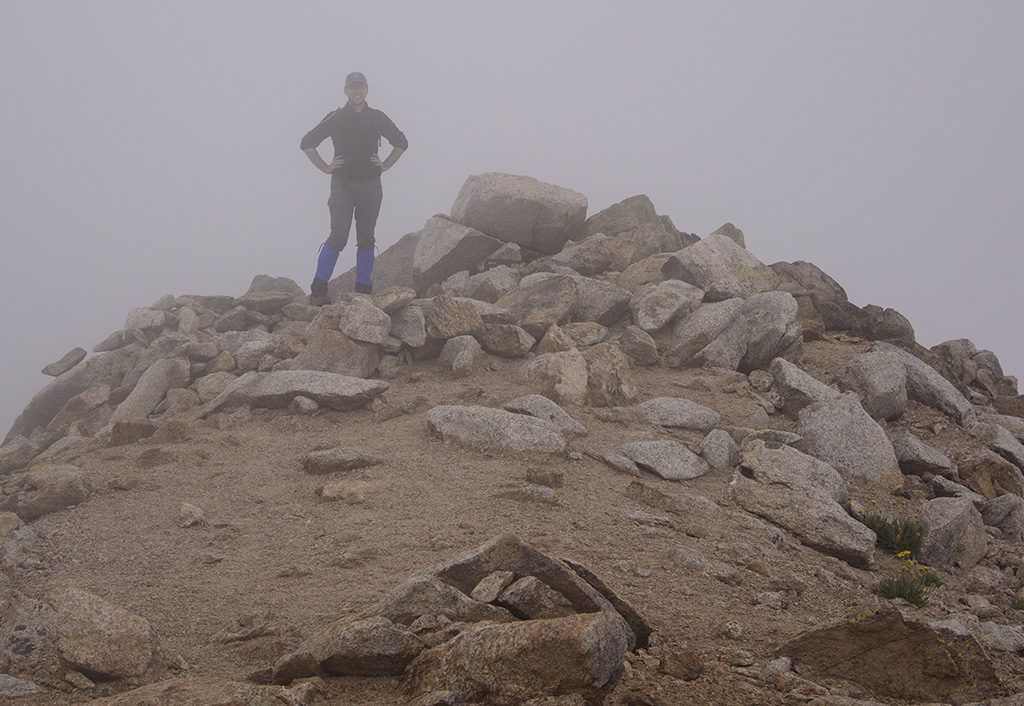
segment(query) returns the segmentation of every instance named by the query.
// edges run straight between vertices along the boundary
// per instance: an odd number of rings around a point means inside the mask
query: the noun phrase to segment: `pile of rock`
[[[87,500],[92,492],[82,470],[61,460],[68,449],[94,438],[113,445],[173,437],[179,427],[205,419],[213,426],[237,409],[274,408],[296,415],[355,410],[374,403],[413,361],[436,360],[457,379],[473,374],[490,355],[516,361],[516,376],[529,393],[500,408],[439,404],[425,414],[428,432],[456,445],[505,453],[583,457],[572,446],[587,430],[571,413],[582,406],[606,408],[606,417],[648,429],[645,440],[625,439],[602,460],[617,471],[686,483],[719,469],[736,507],[857,568],[873,565],[875,534],[859,521],[850,489],[903,493],[921,507],[922,559],[936,566],[972,569],[988,555],[993,540],[1024,538],[1024,411],[1015,378],[1004,375],[995,355],[961,339],[926,350],[917,344],[909,322],[892,309],[854,306],[837,283],[808,262],[763,264],[746,250],[744,233],[729,223],[703,239],[681,232],[643,196],[632,197],[587,218],[585,196],[528,178],[489,173],[468,179],[449,214],[435,216],[378,258],[374,296],[342,294],[351,272],[330,283],[336,302],[316,309],[292,280],[257,276],[244,296],[170,296],[128,314],[124,327],[95,347],[91,358],[78,348],[44,370],[56,378],[32,399],[0,447],[0,532],[5,573],[31,562],[35,535],[25,523]],[[619,681],[626,653],[645,645],[650,630],[638,615],[584,568],[546,556],[512,537],[499,537],[478,550],[412,577],[367,614],[332,624],[275,664],[267,676],[279,685],[312,675],[406,674],[413,693],[431,703],[485,700],[511,704],[558,693],[596,701]],[[155,638],[145,622],[71,586],[37,600],[0,594],[7,644],[30,644],[31,665],[8,650],[9,672],[43,674],[70,669],[71,679],[144,682],[164,673]],[[636,369],[657,364],[667,368],[700,368],[756,400],[758,412],[748,426],[722,426],[722,413],[681,397],[640,398]],[[890,439],[889,422],[926,407],[973,441],[970,453],[948,456],[909,430]],[[805,343],[829,336],[862,342],[862,348],[833,379],[820,380],[801,367]],[[313,452],[301,460],[308,472],[318,474],[387,462],[354,448]],[[219,684],[208,693],[262,695],[301,704],[298,692],[247,692],[242,686]],[[677,562],[733,582],[731,568],[681,555]],[[961,629],[981,635],[999,631],[983,621]],[[633,513],[638,523],[665,524],[661,516]],[[698,443],[684,443],[664,430],[680,430]],[[767,428],[782,414],[787,430]]]

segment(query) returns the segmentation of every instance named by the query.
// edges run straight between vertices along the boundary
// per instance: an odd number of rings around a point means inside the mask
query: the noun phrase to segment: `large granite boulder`
[[[408,667],[409,686],[416,695],[439,691],[457,691],[473,702],[484,702],[500,706],[516,706],[530,699],[554,695],[579,694],[591,699],[599,699],[614,688],[624,672],[623,664],[628,649],[627,628],[621,618],[613,613],[600,612],[552,619],[530,620],[507,624],[488,624],[471,629],[437,647],[425,651]]]
[[[89,676],[95,680],[121,680],[138,683],[150,680],[160,672],[158,640],[155,632],[148,621],[83,590],[72,582],[65,582],[48,590],[43,598],[56,610],[55,625],[58,651],[62,660],[72,668]]]
[[[704,304],[693,313],[676,321],[670,338],[666,342],[664,348],[666,360],[671,367],[698,367],[702,365],[696,356],[722,333],[737,314],[745,301],[740,298],[734,298],[721,302]]]
[[[711,409],[685,398],[671,397],[659,397],[644,402],[637,405],[634,410],[639,417],[652,424],[668,427],[698,430],[708,430],[718,426],[721,418],[719,414]]]
[[[819,326],[821,331],[849,331],[866,319],[866,315],[860,308],[848,301],[847,294],[841,285],[815,265],[804,261],[796,261],[792,263],[780,262],[772,264],[771,268],[780,278],[779,289],[791,293],[798,302],[799,319],[802,326],[807,330],[816,330]]]
[[[803,353],[801,329],[796,320],[797,306],[792,296],[785,292],[765,292],[748,296],[736,310],[735,314],[717,336],[694,355],[689,365],[709,366],[735,370],[747,374],[754,370],[767,368],[773,359],[780,358],[798,362]],[[682,320],[684,324],[702,311],[702,306],[694,315]],[[678,327],[675,338],[679,338]]]
[[[905,411],[907,400],[907,375],[905,363],[897,357],[886,352],[876,351],[856,356],[851,359],[839,374],[836,381],[842,390],[855,392],[861,399],[863,408],[874,418],[890,420],[900,417]]]
[[[432,284],[441,282],[457,272],[475,269],[476,265],[502,246],[501,242],[477,230],[441,217],[436,216],[429,219],[421,231],[415,247],[412,277],[417,289],[422,293]]]
[[[860,567],[869,566],[873,561],[873,550],[876,539],[874,533],[847,513],[848,499],[846,486],[840,475],[829,465],[788,446],[755,438],[743,449],[740,468],[731,485],[732,498],[743,508],[792,532],[808,545]]]
[[[705,460],[691,451],[684,445],[672,440],[630,442],[622,446],[622,454],[632,461],[639,467],[649,471],[661,478],[673,481],[691,480],[707,473],[711,468]]]
[[[636,195],[623,200],[587,218],[579,234],[578,239],[588,238],[599,233],[612,237],[635,230],[644,225],[654,224],[662,225],[662,221],[656,212],[655,207],[647,195]]]
[[[773,378],[775,391],[781,396],[784,402],[781,410],[786,416],[795,417],[804,408],[808,405],[837,398],[840,394],[831,387],[811,376],[792,363],[782,358],[777,358],[770,363],[768,370]]]
[[[902,486],[903,479],[893,447],[884,430],[862,407],[858,397],[852,393],[845,393],[836,399],[814,404],[804,408],[800,413],[796,432],[803,438],[795,444],[798,449],[829,464],[848,480],[874,484],[891,491]]]
[[[548,273],[538,273],[524,278],[517,289],[504,296],[495,302],[495,306],[508,310],[513,323],[524,329],[532,336],[538,339],[543,336],[551,325],[568,321],[570,314],[575,311],[581,300],[580,289],[573,277]]]
[[[554,254],[559,252],[569,238],[580,230],[586,217],[587,203],[586,197],[569,189],[542,182],[530,177],[491,172],[469,177],[463,186],[451,210],[452,220],[503,242],[516,244],[542,254]]]
[[[587,361],[577,348],[569,350],[542,354],[525,364],[520,371],[520,375],[525,384],[539,387],[542,393],[557,403],[575,406],[586,404],[588,397],[588,366]]]
[[[872,347],[872,352],[878,351],[889,355],[904,365],[907,378],[907,397],[923,404],[934,407],[949,416],[962,425],[975,419],[975,413],[969,401],[947,380],[929,365],[907,352],[891,344],[877,341]]]
[[[654,284],[644,285],[636,291],[629,303],[634,323],[644,331],[651,332],[659,330],[676,318],[688,316],[701,305],[704,292],[698,288],[679,280],[667,280]]]
[[[773,270],[731,239],[721,234],[712,234],[702,240],[675,253],[664,265],[662,271],[666,278],[682,280],[705,291],[705,301],[720,301],[735,297],[746,298],[757,293],[774,291],[778,287],[779,279]]]
[[[573,321],[582,322],[594,322],[604,326],[612,326],[617,322],[627,313],[631,296],[628,291],[612,283],[582,276],[571,276],[577,286],[579,295],[578,303],[571,312],[570,317]]]
[[[949,566],[954,564],[965,570],[974,566],[985,556],[987,549],[987,538],[982,517],[970,499],[965,497],[941,497],[925,502],[920,511],[921,533],[921,559],[929,565]]]
[[[186,387],[190,381],[190,367],[187,359],[183,357],[159,359],[145,371],[129,395],[116,408],[110,423],[113,424],[123,419],[134,418],[144,418],[151,414],[170,389]]]

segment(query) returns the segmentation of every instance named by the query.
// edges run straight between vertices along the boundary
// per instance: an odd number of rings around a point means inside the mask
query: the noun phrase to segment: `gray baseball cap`
[[[351,84],[356,83],[361,83],[365,85],[368,85],[366,78],[364,74],[360,72],[351,72],[346,76],[345,81],[345,88],[348,88]]]

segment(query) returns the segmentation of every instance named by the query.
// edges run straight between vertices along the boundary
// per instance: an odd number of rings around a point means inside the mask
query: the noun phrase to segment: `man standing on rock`
[[[318,169],[331,176],[331,190],[328,202],[331,226],[329,238],[320,248],[315,276],[311,286],[310,303],[319,306],[329,304],[328,285],[340,252],[346,245],[354,216],[357,240],[355,292],[372,294],[371,275],[374,262],[374,232],[382,199],[381,174],[393,166],[408,147],[408,140],[384,112],[369,107],[365,100],[368,90],[366,78],[360,71],[346,75],[344,92],[348,99],[346,105],[332,112],[302,138],[300,147]],[[333,140],[334,159],[328,165],[316,150],[328,136]],[[388,140],[393,149],[386,159],[381,161],[377,152],[382,137]]]

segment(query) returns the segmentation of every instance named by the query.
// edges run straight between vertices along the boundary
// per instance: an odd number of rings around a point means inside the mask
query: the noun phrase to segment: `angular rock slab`
[[[457,272],[471,269],[502,245],[500,241],[477,230],[441,217],[432,217],[426,223],[417,240],[414,253],[412,277],[418,290],[422,293],[432,284],[441,282]]]
[[[580,289],[573,277],[546,273],[539,273],[524,278],[517,289],[504,296],[495,302],[495,306],[509,310],[512,322],[526,330],[533,338],[539,338],[545,334],[551,325],[566,321],[581,301]]]
[[[313,675],[314,671],[307,668],[314,663],[331,676],[374,676],[402,674],[407,666],[425,647],[424,643],[412,633],[399,629],[388,619],[377,616],[359,618],[343,618],[311,636],[293,652],[279,659],[274,668],[273,682],[280,684],[289,683],[296,678]]]
[[[769,369],[774,381],[774,388],[785,401],[781,411],[786,415],[795,417],[800,410],[811,404],[837,398],[840,394],[831,387],[811,376],[792,363],[782,358],[777,358],[771,362]]]
[[[553,619],[533,620],[501,625],[486,625],[470,630],[439,646],[423,652],[409,667],[409,685],[414,694],[445,690],[460,691],[470,702],[484,701],[499,706],[516,706],[529,699],[551,695],[580,694],[585,698],[598,699],[615,688],[624,671],[624,659],[628,650],[627,627],[616,613],[600,612]]]
[[[392,590],[379,602],[371,608],[371,612],[398,623],[409,624],[424,615],[444,616],[453,621],[473,623],[482,621],[501,622],[510,622],[516,619],[507,609],[476,600],[463,591],[431,574],[421,574],[410,578]]]
[[[588,204],[585,196],[569,189],[542,182],[530,177],[490,172],[468,177],[451,209],[452,220],[506,243],[513,243],[547,255],[559,252],[569,238],[580,230],[585,219]]]
[[[352,449],[339,447],[332,449],[312,452],[306,455],[302,461],[303,467],[306,472],[315,475],[320,475],[372,466],[383,463],[384,459]]]
[[[42,374],[53,377],[57,377],[71,369],[79,363],[86,357],[87,353],[84,349],[77,347],[66,354],[59,360],[45,366],[42,370]]]
[[[630,302],[630,306],[634,323],[646,332],[653,332],[661,329],[675,318],[688,315],[699,307],[704,297],[704,291],[680,280],[666,280],[655,284],[644,285],[635,293]]]
[[[560,430],[565,433],[580,435],[586,435],[587,431],[585,427],[571,416],[556,403],[543,395],[527,395],[507,402],[504,406],[504,410],[518,414],[524,414],[550,422]]]
[[[773,291],[778,287],[779,279],[773,270],[731,239],[721,234],[712,234],[702,240],[675,253],[664,265],[662,271],[666,278],[678,279],[704,290],[706,302],[720,301],[735,297],[746,298],[758,293]]]
[[[475,448],[511,451],[560,454],[566,452],[568,444],[565,438],[554,424],[537,418],[476,405],[465,406],[451,405],[441,405],[430,410],[427,415],[428,428],[435,436]]]
[[[224,406],[248,404],[254,407],[275,408],[287,407],[295,397],[302,396],[313,400],[320,405],[343,411],[361,408],[389,388],[389,384],[382,381],[368,380],[320,371],[287,370],[268,373],[249,372],[237,379],[214,400],[200,408],[202,416],[212,413]]]
[[[875,419],[896,419],[904,413],[907,401],[907,377],[905,364],[895,356],[879,351],[859,355],[851,359],[837,377],[837,382],[842,390],[855,392],[860,396],[864,409]]]
[[[736,475],[731,486],[732,497],[744,509],[792,532],[811,547],[844,560],[855,566],[871,566],[876,538],[872,531],[849,515],[843,507],[848,504],[847,489],[840,475],[829,465],[788,446],[757,439],[747,444],[742,454],[740,471]]]
[[[893,447],[884,430],[862,407],[856,394],[846,393],[836,399],[807,406],[800,413],[796,433],[803,437],[796,445],[798,449],[829,464],[845,478],[857,481],[880,484],[888,491],[902,486],[903,480]]]
[[[806,633],[782,646],[778,652],[813,670],[811,677],[833,677],[852,681],[879,698],[905,699],[912,702],[980,701],[1002,694],[1003,688],[994,664],[974,638],[960,636],[948,629],[935,629],[917,621],[908,620],[895,610],[868,612],[865,616]]]
[[[674,481],[690,480],[706,474],[710,469],[706,461],[692,452],[684,445],[671,440],[626,443],[621,449],[623,454],[637,464],[664,479]]]

